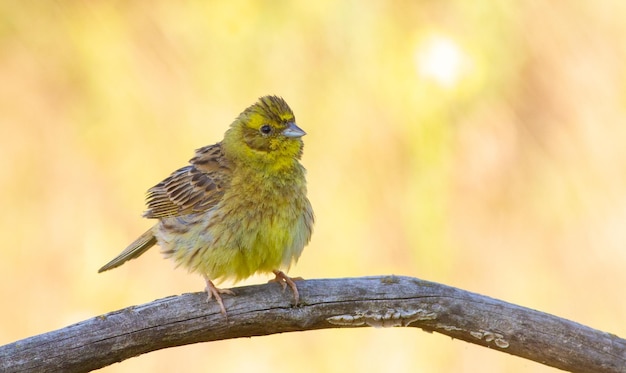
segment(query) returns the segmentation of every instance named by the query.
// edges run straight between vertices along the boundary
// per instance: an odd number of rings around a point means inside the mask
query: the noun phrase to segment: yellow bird
[[[285,288],[288,284],[293,291],[296,306],[300,297],[294,280],[283,273],[298,259],[311,236],[314,219],[313,211],[307,196],[305,169],[300,163],[303,148],[302,138],[306,133],[296,125],[293,112],[282,98],[275,96],[264,96],[241,113],[230,126],[221,142],[198,149],[188,166],[179,169],[147,191],[147,208],[144,217],[158,219],[156,224],[132,243],[115,258],[101,268],[101,272],[117,267],[129,260],[138,257],[156,244],[160,245],[163,254],[189,270],[201,274],[206,282],[207,301],[214,297],[223,315],[227,315],[220,293],[235,294],[230,290],[217,288],[212,281],[223,279],[242,280],[256,273],[274,273],[277,281]]]

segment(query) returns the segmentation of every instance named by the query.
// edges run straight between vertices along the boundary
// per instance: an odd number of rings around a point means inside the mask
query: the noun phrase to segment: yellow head
[[[303,145],[301,137],[307,134],[295,124],[295,116],[287,104],[282,98],[275,96],[263,96],[257,102],[246,109],[237,117],[225,135],[223,143],[225,153],[229,156],[251,164],[273,164],[278,167],[287,166],[301,157]]]

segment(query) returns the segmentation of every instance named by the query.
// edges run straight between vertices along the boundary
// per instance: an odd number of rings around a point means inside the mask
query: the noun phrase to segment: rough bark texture
[[[278,284],[272,284],[235,288],[236,296],[223,296],[229,318],[222,316],[215,302],[207,305],[205,293],[182,294],[112,312],[57,330],[0,347],[0,372],[86,372],[148,352],[169,347],[209,341],[287,332],[330,328],[411,326],[439,333],[572,372],[626,372],[626,340],[558,317],[447,286],[408,277],[383,276],[378,277],[313,280],[298,282],[302,304],[295,308],[290,305],[291,292],[282,293]]]

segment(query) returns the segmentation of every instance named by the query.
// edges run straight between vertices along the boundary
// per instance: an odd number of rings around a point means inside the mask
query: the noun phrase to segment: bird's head
[[[225,135],[224,142],[225,151],[236,157],[245,161],[271,163],[293,162],[301,157],[303,145],[301,137],[307,134],[296,125],[293,112],[282,98],[275,96],[263,96],[257,102],[246,109],[237,117]]]

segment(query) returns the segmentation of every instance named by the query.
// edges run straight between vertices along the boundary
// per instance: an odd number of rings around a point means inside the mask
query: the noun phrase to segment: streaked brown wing
[[[219,202],[223,196],[225,188],[230,184],[231,169],[223,154],[221,144],[219,143],[198,149],[195,155],[190,161],[190,165],[177,170],[164,180],[147,191],[147,203],[148,209],[143,216],[149,218],[159,218],[184,215],[208,210]]]

